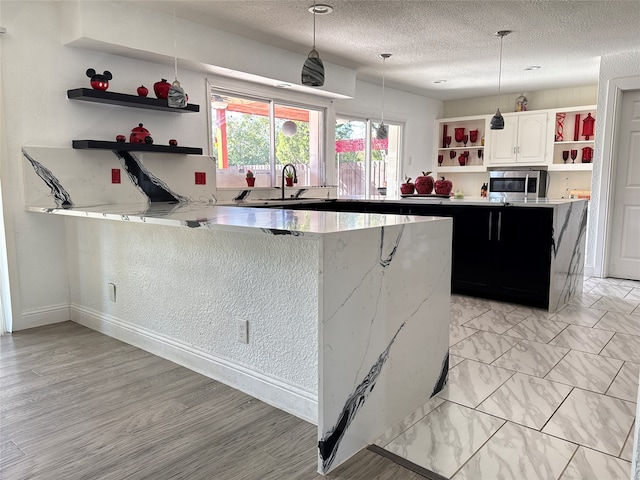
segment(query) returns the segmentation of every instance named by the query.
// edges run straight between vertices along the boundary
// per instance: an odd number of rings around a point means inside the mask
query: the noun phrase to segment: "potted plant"
[[[249,187],[253,187],[255,183],[255,178],[254,174],[251,170],[247,170],[246,175],[246,180],[247,184]]]
[[[290,169],[285,171],[285,183],[287,187],[293,187],[295,173],[291,170]]]

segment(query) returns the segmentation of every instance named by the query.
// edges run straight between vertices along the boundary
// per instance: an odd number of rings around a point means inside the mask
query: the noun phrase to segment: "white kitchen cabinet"
[[[548,130],[549,114],[545,112],[528,112],[503,114],[505,125],[504,130],[489,130],[489,138],[487,144],[490,152],[489,165],[540,165],[545,164],[549,145]]]

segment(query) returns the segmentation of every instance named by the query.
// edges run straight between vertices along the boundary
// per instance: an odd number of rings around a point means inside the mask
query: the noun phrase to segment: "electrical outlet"
[[[112,302],[116,302],[116,285],[113,283],[108,283],[108,290],[109,298]]]
[[[238,319],[237,328],[237,340],[238,342],[247,344],[249,340],[248,320]]]

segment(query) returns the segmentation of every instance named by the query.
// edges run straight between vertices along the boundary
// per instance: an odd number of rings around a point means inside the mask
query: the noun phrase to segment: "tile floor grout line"
[[[622,361],[622,363],[618,370],[607,387],[604,392],[604,395],[608,395],[606,393],[611,387],[620,373],[625,364],[625,361]],[[613,398],[617,398],[618,397],[610,396]],[[601,357],[604,358],[608,358],[603,356]],[[602,356],[601,355],[598,354],[598,356]]]
[[[620,450],[620,451],[616,457],[622,459],[621,456],[623,452],[624,451],[628,440],[633,440],[631,437],[633,436],[632,433],[634,430],[635,423],[638,419],[639,418],[635,418],[630,427],[629,431],[628,431],[624,441],[622,442],[622,446]],[[633,456],[633,451],[632,454]]]
[[[575,386],[571,386],[571,390],[569,392],[558,405],[556,408],[546,421],[539,431],[543,434],[542,430],[546,427],[549,422],[569,397],[576,387]],[[559,438],[561,437],[556,437]]]
[[[569,465],[570,465],[581,446],[578,444],[576,444],[576,448],[571,456],[571,457],[564,467],[560,474],[556,479],[556,480],[560,480],[564,474]]]
[[[480,447],[474,451],[472,455],[454,472],[450,478],[451,479],[457,475],[460,471],[479,451],[506,425],[511,422],[494,416],[496,415],[486,414],[497,418],[504,422],[490,437],[486,439]]]
[[[567,323],[566,326],[562,328],[563,329],[559,332],[552,338],[547,342],[546,343],[547,345],[554,346],[549,342],[552,342],[554,340],[562,333],[571,325]],[[562,323],[566,323],[567,322],[560,322]]]

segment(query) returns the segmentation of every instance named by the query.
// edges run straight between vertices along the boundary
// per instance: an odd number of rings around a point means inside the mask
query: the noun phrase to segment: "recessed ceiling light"
[[[432,83],[436,84],[440,84],[448,82],[446,81],[448,80],[440,79],[442,80],[437,80]]]
[[[525,70],[537,70],[542,68],[541,66],[533,65],[531,66],[529,66],[524,69]]]
[[[330,13],[333,11],[333,7],[325,4],[317,4],[308,8],[309,12],[314,13],[317,15],[325,15]]]

